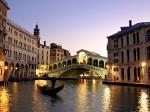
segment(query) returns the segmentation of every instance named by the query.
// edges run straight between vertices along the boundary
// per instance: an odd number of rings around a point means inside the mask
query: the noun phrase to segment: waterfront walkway
[[[149,88],[150,87],[150,83],[146,83],[136,82],[126,82],[112,81],[103,81],[103,84],[114,85],[128,86],[132,86],[141,87],[148,87]]]

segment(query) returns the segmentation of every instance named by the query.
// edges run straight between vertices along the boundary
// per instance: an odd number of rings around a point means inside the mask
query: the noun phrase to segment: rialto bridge
[[[81,49],[83,50],[81,50],[76,53],[78,54],[67,59],[59,61],[50,65],[43,65],[39,66],[37,70],[36,71],[36,75],[39,77],[43,77],[41,76],[47,75],[49,77],[65,77],[65,72],[70,71],[68,70],[78,69],[82,69],[89,70],[93,75],[93,73],[96,74],[102,78],[105,78],[105,76],[107,73],[107,58],[96,53],[85,50]],[[73,76],[70,74],[71,75],[66,77],[71,78],[75,78],[75,77],[77,78],[78,76]]]

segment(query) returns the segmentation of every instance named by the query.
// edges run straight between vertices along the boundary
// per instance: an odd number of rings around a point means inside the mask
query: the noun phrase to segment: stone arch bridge
[[[78,54],[67,59],[59,61],[50,65],[43,65],[39,66],[39,67],[36,71],[36,75],[40,77],[41,77],[46,74],[47,75],[50,77],[61,77],[61,75],[69,70],[73,69],[77,69],[79,68],[88,70],[93,72],[100,76],[102,78],[104,78],[107,73],[107,58],[96,53],[91,52],[86,50],[81,50],[76,53]]]

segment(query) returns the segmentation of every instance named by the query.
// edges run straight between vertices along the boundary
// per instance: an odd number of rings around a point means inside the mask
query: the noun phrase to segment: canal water
[[[37,85],[40,81],[19,82],[9,83],[8,87],[0,87],[0,112],[150,112],[150,89],[146,88],[131,87],[125,86],[103,85],[101,80],[65,80],[63,81],[57,81],[57,86],[64,84],[65,86],[63,90],[59,93],[57,97],[53,97],[46,95],[43,94],[38,90]],[[42,81],[43,85],[46,82]]]

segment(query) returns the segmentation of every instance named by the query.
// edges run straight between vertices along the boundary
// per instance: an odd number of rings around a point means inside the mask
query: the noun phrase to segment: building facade
[[[107,48],[108,54],[108,74],[109,80],[113,81],[117,81],[136,82],[149,82],[150,80],[150,22],[145,22],[139,23],[132,25],[132,21],[130,19],[129,24],[129,26],[125,27],[121,27],[121,31],[118,32],[108,37],[108,44]]]
[[[59,61],[66,59],[70,57],[70,52],[67,50],[62,48],[62,46],[60,46],[54,43],[51,43],[50,48],[50,62],[51,64],[56,62]]]
[[[0,82],[4,80],[5,76],[4,78],[5,71],[4,67],[5,69],[4,65],[5,61],[5,56],[6,52],[4,44],[5,43],[6,29],[7,14],[8,9],[9,11],[9,6],[8,5],[4,0],[0,0]]]
[[[44,45],[40,44],[40,31],[37,24],[34,30],[34,33],[32,34],[23,28],[18,25],[7,18],[7,12],[9,9],[8,5],[4,0],[0,0],[0,82],[3,81],[10,79],[18,79],[31,78],[35,76],[36,72],[36,67],[41,64],[50,64],[50,46],[48,46],[46,45],[46,41],[44,41]]]
[[[62,48],[62,46],[59,46],[55,44],[51,44],[51,46],[46,45],[46,41],[44,41],[44,44],[39,43],[41,39],[40,34],[40,30],[37,24],[34,29],[33,34],[29,32],[25,29],[13,22],[9,19],[7,17],[7,11],[10,9],[8,5],[5,1],[6,0],[0,0],[0,82],[10,79],[22,79],[31,78],[35,76],[36,72],[36,68],[41,65],[50,65],[51,62],[57,61],[63,59],[68,58],[70,55],[69,51]],[[49,51],[52,50],[52,52]],[[51,58],[49,57],[52,56]]]
[[[49,65],[50,63],[50,46],[48,46],[46,45],[46,41],[44,41],[44,44],[40,44],[38,52],[38,65]]]

